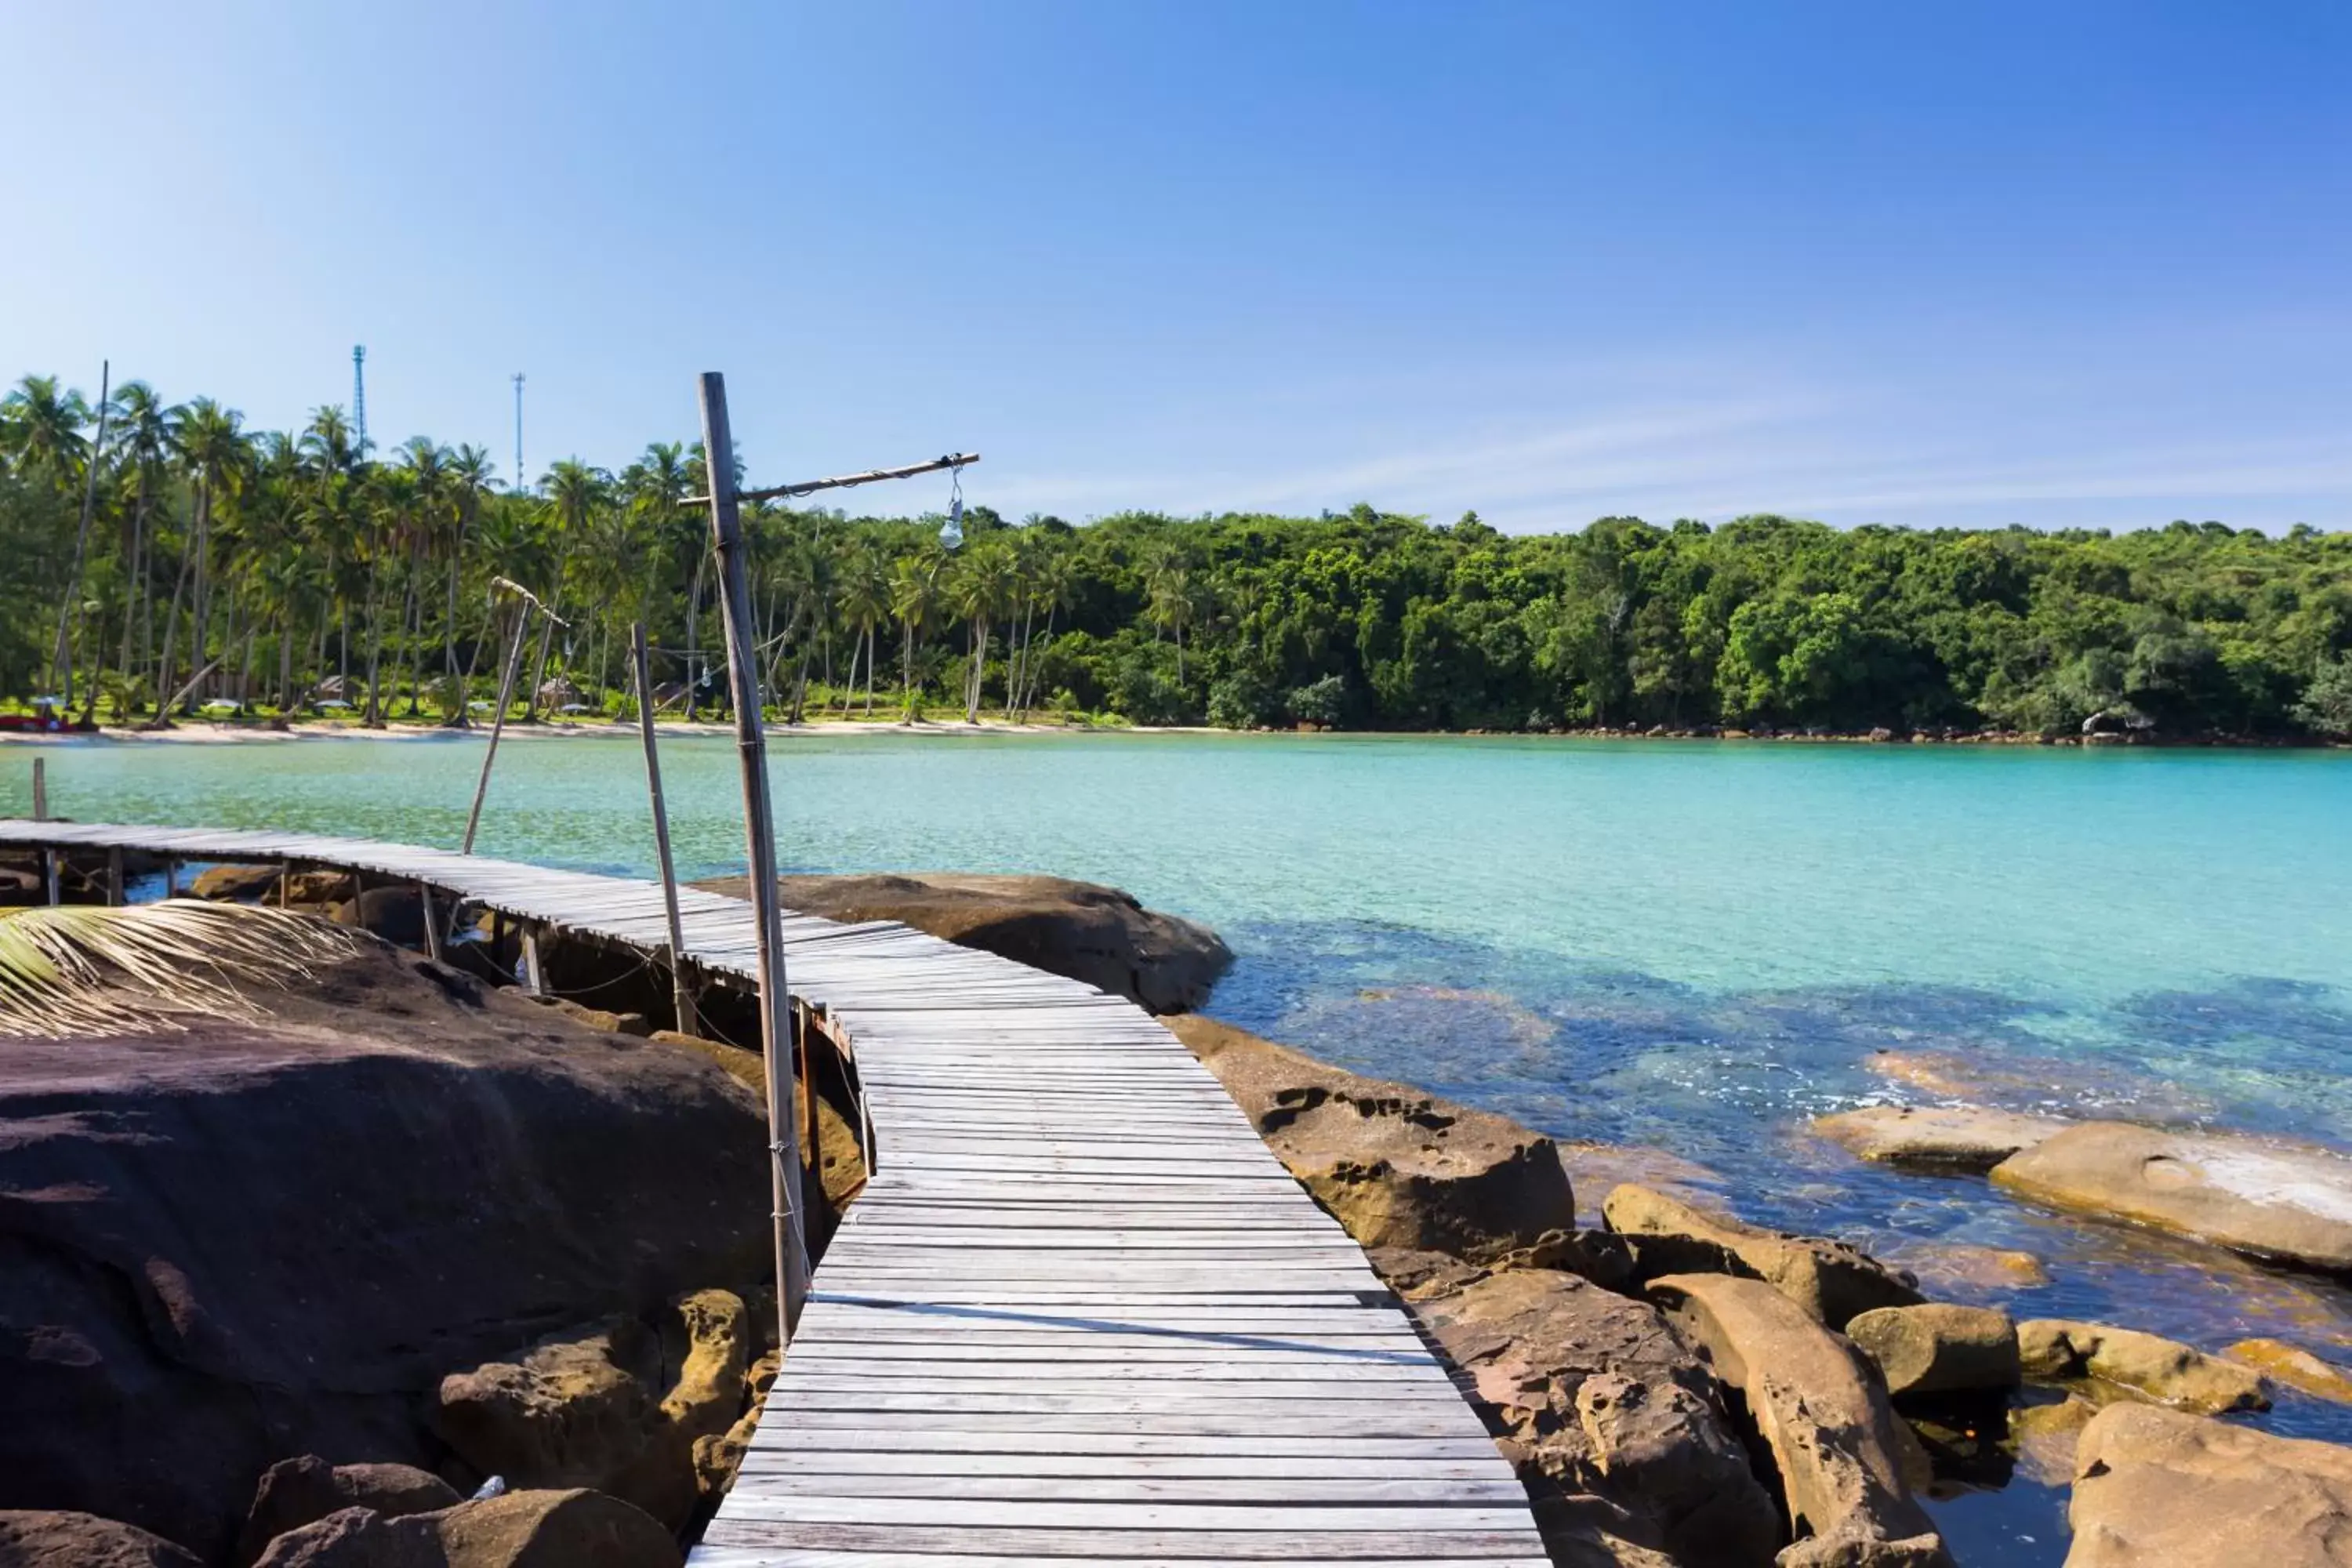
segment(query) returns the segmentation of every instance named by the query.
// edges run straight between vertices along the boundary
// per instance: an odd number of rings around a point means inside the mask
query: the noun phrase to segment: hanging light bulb
[[[950,551],[957,549],[963,541],[962,519],[963,513],[963,500],[961,495],[960,469],[951,470],[953,490],[946,521],[939,533],[942,547]]]

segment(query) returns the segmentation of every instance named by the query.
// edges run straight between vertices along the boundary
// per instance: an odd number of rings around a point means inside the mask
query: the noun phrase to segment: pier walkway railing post
[[[685,971],[685,947],[678,905],[677,888],[658,758],[648,646],[643,621],[632,623],[632,658],[659,872],[665,900],[674,1005],[677,1030],[688,1034],[699,1033],[695,1001]]]
[[[810,1269],[803,1231],[794,1069],[769,784],[748,572],[737,497],[732,447],[722,374],[704,372],[699,387],[713,541],[718,560],[744,800],[750,900],[754,910],[761,1028],[770,1128],[782,1338],[788,1343],[808,1290]]]

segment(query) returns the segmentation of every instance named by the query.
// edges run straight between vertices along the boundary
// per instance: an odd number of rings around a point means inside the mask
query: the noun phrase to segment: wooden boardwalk
[[[1348,1236],[1290,1178],[1213,1077],[1160,1025],[1125,999],[884,921],[847,925],[794,914],[786,920],[789,988],[848,1026],[879,1142],[877,1171],[835,1237],[740,1476],[690,1559],[693,1568],[988,1568],[1280,1562],[1338,1568],[1402,1562],[1442,1568],[1541,1568],[1546,1562],[1522,1489],[1457,1389]],[[199,860],[294,863],[361,871],[543,924],[663,952],[667,924],[656,884],[405,847],[307,835],[5,822],[0,846],[138,849]],[[756,961],[750,904],[689,889],[680,893],[688,949],[704,969],[751,981]]]

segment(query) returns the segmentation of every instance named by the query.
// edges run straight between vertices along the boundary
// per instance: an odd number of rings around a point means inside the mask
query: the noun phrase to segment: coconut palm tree
[[[1007,605],[1014,580],[1012,552],[1000,539],[985,536],[964,554],[950,587],[950,601],[955,612],[966,621],[971,661],[966,679],[965,704],[967,723],[976,724],[982,695],[982,681],[992,620]]]
[[[117,717],[128,717],[131,671],[143,666],[152,635],[152,595],[147,558],[150,543],[148,522],[152,497],[162,489],[185,410],[165,405],[148,384],[135,380],[125,384],[117,394],[120,458],[133,479],[134,497],[129,516],[130,532],[121,550],[124,571],[123,621],[118,663],[125,680]],[[134,628],[140,634],[134,664]]]
[[[467,544],[474,535],[485,504],[491,492],[495,469],[485,448],[462,444],[449,458],[448,487],[451,507],[445,520],[447,528],[440,542],[447,563],[446,594],[444,626],[445,679],[449,689],[444,702],[444,723],[465,728],[468,722],[465,695],[457,663],[456,647],[460,576]]]
[[[544,683],[555,616],[560,614],[563,584],[575,546],[589,536],[592,513],[609,500],[613,483],[611,475],[572,458],[556,462],[541,479],[542,521],[554,535],[554,558],[543,596],[546,605],[524,717],[527,721],[536,717],[539,688]]]
[[[902,630],[902,723],[912,722],[916,702],[913,669],[915,647],[938,606],[949,559],[937,546],[928,544],[898,561],[892,577],[891,609]]]
[[[194,519],[166,626],[155,723],[165,721],[164,706],[175,692],[174,642],[183,588],[192,587],[191,666],[200,671],[205,663],[211,605],[210,552],[215,504],[236,490],[251,463],[252,447],[242,427],[243,415],[204,396],[188,404],[175,433],[175,451],[194,495]]]
[[[866,673],[865,713],[870,718],[873,706],[875,629],[890,616],[892,608],[892,583],[887,561],[878,547],[869,542],[851,546],[839,578],[840,610],[847,625],[854,628],[863,645]],[[855,684],[858,645],[853,644],[850,680],[844,691],[842,713],[846,718]]]
[[[19,473],[44,476],[61,494],[69,489],[89,452],[89,443],[80,431],[94,415],[80,392],[63,389],[55,376],[27,375],[0,401],[0,448]]]

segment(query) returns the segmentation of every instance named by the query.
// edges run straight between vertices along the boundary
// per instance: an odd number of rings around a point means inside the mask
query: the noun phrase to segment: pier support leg
[[[106,879],[106,902],[109,907],[121,907],[125,902],[124,857],[121,847],[109,848]]]
[[[546,993],[536,928],[525,926],[520,936],[526,988],[531,995],[544,995]]]
[[[442,936],[431,888],[420,882],[418,888],[423,921],[423,927],[427,955],[436,962],[443,961],[444,956]]]

